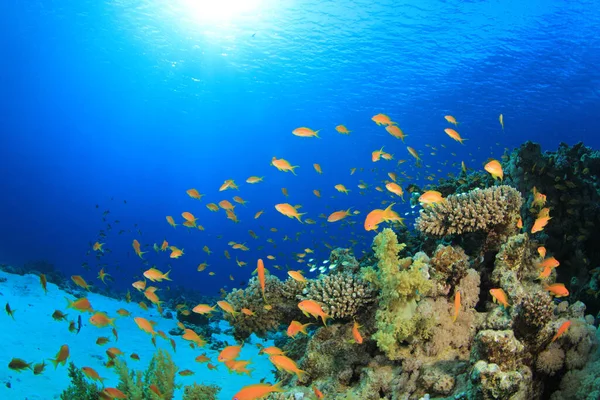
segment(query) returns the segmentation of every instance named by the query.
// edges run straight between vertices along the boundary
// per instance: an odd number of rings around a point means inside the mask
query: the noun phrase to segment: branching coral
[[[173,398],[174,390],[178,387],[175,383],[175,375],[178,368],[172,360],[168,352],[160,349],[152,358],[146,372],[129,370],[126,363],[116,358],[115,365],[115,369],[119,377],[120,381],[117,388],[127,395],[127,398],[131,400],[153,400],[157,398],[156,393],[150,389],[150,385],[155,385],[162,395],[160,398],[165,400]]]
[[[428,257],[423,253],[419,253],[415,256],[414,263],[410,258],[399,260],[398,253],[405,247],[398,243],[395,233],[387,227],[375,237],[373,245],[378,262],[377,276],[380,290],[379,305],[376,315],[376,323],[377,331],[373,337],[377,342],[378,346],[392,360],[400,357],[400,346],[402,342],[419,333],[419,328],[425,325],[422,316],[416,313],[419,300],[428,293],[432,286],[428,272]]]
[[[436,203],[422,210],[421,214],[416,222],[415,227],[424,234],[436,237],[479,231],[489,231],[500,227],[504,230],[509,229],[513,231],[516,230],[516,223],[519,217],[519,212],[522,202],[522,198],[519,192],[513,188],[505,185],[480,190],[476,189],[466,193],[448,196],[443,202]]]
[[[369,283],[350,273],[339,273],[331,275],[321,275],[317,280],[310,280],[299,298],[301,300],[314,300],[321,304],[324,311],[333,318],[349,318],[356,317],[359,311],[364,307],[374,302],[376,298],[376,293],[371,287]]]
[[[68,375],[71,380],[71,385],[62,392],[60,396],[61,400],[71,400],[75,399],[82,400],[97,400],[101,389],[95,384],[87,381],[81,369],[77,368],[73,362],[70,362],[68,370]]]

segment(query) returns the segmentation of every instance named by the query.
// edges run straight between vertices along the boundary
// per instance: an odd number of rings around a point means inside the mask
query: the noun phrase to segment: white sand
[[[92,293],[87,296],[95,310],[106,312],[111,317],[117,316],[116,309],[124,308],[133,314],[129,317],[118,317],[116,323],[119,339],[116,343],[110,327],[98,328],[89,323],[90,313],[81,313],[83,326],[79,334],[71,333],[68,329],[69,323],[65,321],[55,321],[51,315],[56,309],[68,314],[67,320],[77,319],[79,312],[67,308],[65,297],[75,298],[49,282],[46,296],[36,275],[19,276],[0,271],[0,278],[7,278],[6,282],[0,284],[0,304],[3,309],[0,314],[0,399],[18,399],[39,400],[58,399],[61,393],[70,383],[67,373],[68,362],[65,366],[60,365],[55,369],[50,359],[54,358],[62,345],[67,344],[70,349],[70,359],[78,367],[91,366],[104,378],[106,387],[116,387],[118,380],[115,372],[103,366],[107,358],[105,349],[115,346],[125,353],[125,360],[130,368],[145,370],[152,356],[156,350],[151,342],[151,336],[141,331],[134,322],[133,317],[141,316],[159,322],[154,330],[161,330],[168,334],[169,330],[176,327],[176,320],[161,318],[153,308],[145,312],[135,303],[127,303]],[[157,347],[168,351],[180,370],[189,369],[196,373],[187,377],[176,376],[176,384],[190,385],[196,382],[200,384],[216,384],[222,388],[218,399],[230,399],[243,386],[259,382],[263,378],[274,383],[271,364],[266,356],[259,355],[256,345],[247,344],[243,347],[240,358],[246,360],[251,359],[252,376],[230,374],[225,366],[217,361],[218,352],[203,348],[191,349],[188,342],[178,336],[173,336],[178,350],[174,354],[170,343],[157,335]],[[47,365],[45,371],[36,377],[30,369],[19,372],[9,369],[8,365],[13,356],[35,363],[45,361]],[[193,359],[205,352],[213,364],[218,365],[218,370],[208,370],[206,363],[200,364]],[[99,336],[110,337],[112,341],[101,347],[95,343]],[[219,334],[215,338],[228,341],[231,346],[236,342],[231,336]],[[13,320],[4,310],[7,301],[15,312]],[[138,353],[142,361],[130,360],[130,353]],[[252,343],[261,343],[268,346],[273,344],[253,337]],[[182,399],[183,387],[175,392],[175,399]],[[224,321],[220,321],[220,327],[225,330],[230,326]],[[6,387],[9,381],[11,388]]]

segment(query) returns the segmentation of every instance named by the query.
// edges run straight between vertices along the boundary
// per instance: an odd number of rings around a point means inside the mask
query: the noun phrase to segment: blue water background
[[[209,18],[187,1],[37,1],[7,0],[0,2],[1,65],[0,132],[0,262],[16,264],[46,258],[67,275],[81,274],[94,285],[101,262],[114,277],[113,288],[126,288],[147,266],[131,251],[134,238],[143,244],[149,264],[169,270],[175,282],[211,295],[248,279],[258,257],[276,256],[266,267],[283,276],[286,267],[303,268],[291,254],[310,247],[319,261],[329,256],[325,244],[348,247],[355,238],[357,255],[369,247],[373,235],[362,228],[365,214],[393,196],[375,191],[392,170],[412,177],[403,182],[429,183],[425,176],[459,172],[461,160],[470,168],[481,169],[484,162],[529,139],[541,143],[545,150],[553,150],[562,141],[600,147],[600,8],[598,1],[293,1],[262,1],[257,9],[227,18]],[[238,205],[239,225],[226,219],[223,211],[212,213],[204,205],[238,195],[248,201],[247,207]],[[274,203],[300,204],[317,225],[301,224],[274,211]],[[404,145],[370,120],[376,113],[388,113],[408,136]],[[112,226],[104,245],[112,251],[99,262],[86,254],[108,222]],[[205,232],[167,225],[165,215],[173,215],[179,223],[184,210],[196,214]],[[352,207],[362,213],[342,223],[324,225],[318,215]],[[172,261],[166,253],[155,254],[150,247],[164,239],[186,251],[182,258]],[[467,140],[463,147],[444,134],[446,113],[460,121],[457,129]],[[299,166],[296,176],[275,170],[269,163],[273,155]],[[290,132],[301,125],[321,130],[322,139],[297,138]],[[383,146],[396,159],[372,164],[371,152]],[[427,167],[416,168],[405,145],[418,149]],[[224,179],[235,179],[241,190],[217,192]],[[207,195],[200,201],[189,198],[184,191],[193,187]],[[249,175],[266,176],[262,184],[250,185],[244,183]],[[228,240],[247,244],[248,253],[231,249]],[[347,195],[337,193],[333,187],[340,182],[352,191]],[[334,131],[342,123],[353,132],[347,137]],[[356,185],[362,180],[371,187],[362,196]],[[198,264],[207,261],[211,266],[203,273],[195,272]],[[317,176],[311,164],[320,162],[325,174]],[[396,208],[403,213],[412,211],[405,202]],[[499,126],[498,114],[504,113],[505,131]],[[209,256],[201,250],[205,244],[215,253]],[[260,220],[253,217],[257,210],[266,210]],[[256,241],[247,233],[250,228],[260,236]],[[239,269],[235,256],[249,264]],[[287,200],[281,193],[282,186],[291,193]],[[104,210],[111,210],[106,222],[101,219]],[[227,248],[233,259],[229,260],[222,255]],[[396,168],[397,159],[409,160]],[[321,189],[320,200],[311,190]],[[89,272],[80,266],[88,261]],[[265,241],[272,237],[277,247]]]

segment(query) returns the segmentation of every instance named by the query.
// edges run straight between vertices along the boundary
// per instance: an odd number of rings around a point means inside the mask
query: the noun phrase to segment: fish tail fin
[[[299,369],[296,372],[298,379],[302,378],[301,377],[301,375],[306,375],[307,373],[306,371]]]
[[[169,281],[173,281],[172,280],[169,276],[169,274],[171,271],[170,269],[168,272],[164,274],[164,278],[162,278]]]
[[[56,369],[58,364],[61,362],[56,359],[51,359],[50,361],[54,364],[54,368]]]
[[[324,313],[324,314],[321,315],[321,316],[324,326],[328,326],[326,324],[327,320],[331,318],[329,315]]]
[[[282,382],[281,381],[276,383],[272,386],[273,392],[284,392],[284,391],[281,386],[282,384]]]

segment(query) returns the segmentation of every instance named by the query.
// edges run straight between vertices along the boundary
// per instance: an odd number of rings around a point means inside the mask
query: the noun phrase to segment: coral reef
[[[304,318],[297,306],[298,301],[296,299],[301,293],[304,285],[290,278],[282,283],[276,276],[268,275],[265,280],[265,296],[267,303],[265,301],[257,278],[253,278],[245,289],[232,290],[224,299],[231,304],[236,311],[245,308],[253,311],[254,315],[249,316],[241,313],[235,317],[229,314],[225,314],[225,318],[234,326],[234,337],[238,340],[244,340],[254,333],[259,337],[265,338],[268,332],[277,331],[281,325],[287,325],[294,319],[300,320]],[[266,304],[271,305],[271,309],[264,309]]]
[[[494,230],[498,232],[504,231],[508,233],[516,231],[516,226],[522,201],[520,193],[512,187],[506,185],[502,185],[481,190],[476,189],[469,192],[447,196],[442,203],[436,203],[424,209],[415,224],[416,229],[427,235],[439,237],[449,235],[453,235],[477,231],[489,231]]]
[[[203,385],[194,383],[193,385],[186,386],[184,389],[183,400],[216,400],[221,388],[215,385]]]
[[[321,304],[324,311],[333,318],[340,319],[356,317],[361,310],[375,301],[376,297],[376,293],[369,283],[348,272],[343,272],[330,275],[322,275],[317,279],[313,280],[309,280],[306,286],[302,291],[302,295],[298,296],[299,300],[314,300]]]

